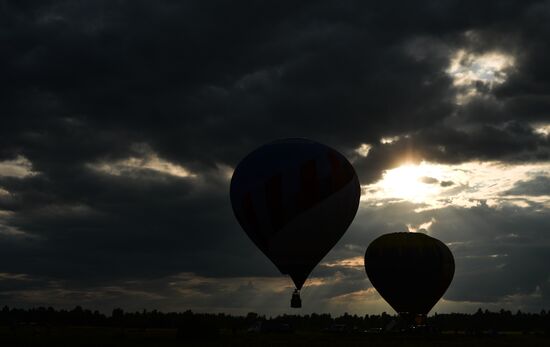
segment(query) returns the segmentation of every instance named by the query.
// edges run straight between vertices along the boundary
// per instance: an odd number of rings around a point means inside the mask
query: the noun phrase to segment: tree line
[[[391,315],[386,313],[360,316],[347,313],[334,317],[330,314],[282,315],[270,317],[251,312],[246,315],[238,316],[221,313],[197,313],[190,310],[183,312],[170,312],[166,313],[156,310],[149,311],[127,312],[120,308],[114,309],[110,315],[76,306],[73,310],[57,310],[51,307],[40,307],[23,309],[4,306],[0,312],[0,325],[15,327],[22,325],[55,326],[89,326],[145,329],[152,328],[170,328],[187,330],[198,333],[206,333],[223,330],[234,332],[245,331],[259,321],[277,322],[287,324],[297,331],[319,331],[336,325],[345,326],[351,331],[364,331],[369,329],[384,328],[397,319],[397,315]],[[550,333],[550,313],[544,310],[539,313],[512,312],[504,309],[497,312],[479,309],[473,314],[462,313],[434,314],[428,318],[428,324],[440,331],[472,332],[477,331],[514,331]]]

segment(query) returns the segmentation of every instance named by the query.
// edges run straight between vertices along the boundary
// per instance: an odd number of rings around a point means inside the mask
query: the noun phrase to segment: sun
[[[550,207],[550,195],[541,193],[535,196],[525,194],[522,190],[517,188],[538,177],[550,177],[550,170],[547,163],[539,164],[512,165],[496,162],[467,162],[459,164],[443,164],[424,162],[417,164],[405,163],[398,167],[384,171],[381,178],[377,181],[367,185],[363,185],[361,200],[364,207],[382,207],[392,203],[411,202],[416,204],[414,211],[418,212],[450,206],[458,206],[464,208],[470,208],[481,205],[486,205],[493,208],[508,206],[516,208],[530,208],[534,206],[543,206]]]
[[[397,168],[385,171],[382,179],[379,183],[379,188],[383,190],[385,195],[389,197],[406,200],[419,203],[424,201],[429,198],[438,195],[440,191],[440,187],[436,178],[441,176],[438,167],[424,162],[418,165],[410,164],[405,164]]]

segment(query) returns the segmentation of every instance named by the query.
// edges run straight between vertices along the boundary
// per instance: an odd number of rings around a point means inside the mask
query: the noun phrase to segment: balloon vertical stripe
[[[331,173],[331,189],[333,193],[339,190],[353,178],[353,171],[348,169],[344,166],[342,162],[339,158],[337,154],[330,150],[327,155],[330,163]]]
[[[251,230],[255,230],[259,231],[260,229],[259,221],[258,221],[254,207],[254,204],[252,198],[252,194],[249,192],[244,195],[243,202],[243,210],[245,219],[244,224],[248,226]],[[262,238],[260,233],[257,233],[255,237],[256,241],[260,243],[262,248],[267,246],[265,240]]]
[[[286,222],[284,213],[282,197],[282,176],[283,175],[279,174],[274,176],[267,180],[265,184],[265,188],[266,200],[267,206],[271,220],[273,226],[276,231],[282,228]]]
[[[301,180],[300,203],[300,210],[303,211],[307,209],[316,204],[319,200],[320,196],[320,192],[318,178],[317,173],[316,162],[313,160],[308,160],[301,166],[300,175]]]

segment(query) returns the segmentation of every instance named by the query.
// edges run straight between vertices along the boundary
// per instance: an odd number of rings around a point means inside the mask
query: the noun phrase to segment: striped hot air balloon
[[[359,204],[360,190],[358,178],[353,168],[344,156],[328,146],[305,139],[285,139],[264,145],[252,152],[240,162],[233,173],[230,189],[230,197],[234,213],[241,226],[255,244],[276,266],[284,274],[289,274],[297,288],[292,303],[292,307],[300,307],[299,291],[313,269],[342,236],[353,220]]]

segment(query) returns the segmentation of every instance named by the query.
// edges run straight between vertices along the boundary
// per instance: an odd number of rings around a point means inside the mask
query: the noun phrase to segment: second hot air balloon
[[[423,233],[400,232],[382,235],[373,241],[368,247],[365,254],[365,268],[369,279],[382,297],[405,319],[412,320],[418,325],[424,325],[427,314],[447,290],[453,278],[455,267],[453,255],[447,246],[440,241]]]
[[[276,266],[284,274],[288,274],[292,279],[296,287],[291,303],[291,307],[301,307],[299,292],[310,273],[319,262],[339,240],[354,219],[359,204],[360,190],[358,178],[353,168],[346,158],[335,150],[322,144],[304,139],[286,139],[267,144],[257,149],[244,158],[237,166],[231,179],[230,194],[231,202],[235,216],[246,233],[255,244]]]

